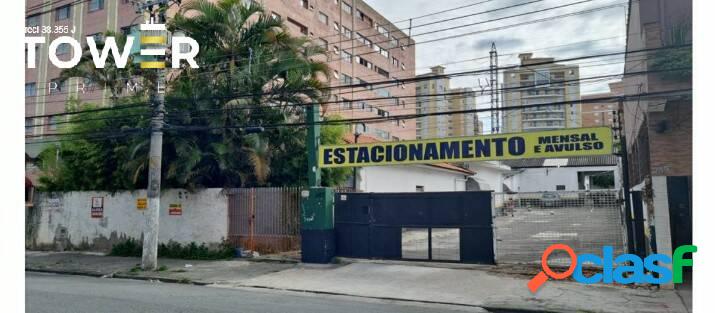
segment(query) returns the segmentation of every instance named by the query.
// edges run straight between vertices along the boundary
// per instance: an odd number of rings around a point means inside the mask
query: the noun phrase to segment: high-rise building
[[[416,89],[417,101],[417,113],[432,113],[476,109],[476,93],[470,88],[457,88],[451,89],[449,78],[438,77],[438,78],[418,81]],[[475,135],[479,130],[479,125],[476,113],[433,115],[418,118],[417,123],[417,139],[469,136]],[[445,68],[441,66],[431,67],[431,72],[417,76],[422,78],[444,74]]]
[[[610,97],[623,95],[623,83],[619,81],[609,84],[610,91],[606,93],[592,94],[582,96],[582,127],[594,127],[603,126],[614,127],[614,114],[618,109],[617,103],[613,101],[598,101],[594,99],[610,98]]]
[[[327,49],[329,53],[324,60],[331,68],[332,74],[326,78],[331,87],[361,83],[391,81],[415,76],[415,47],[412,39],[362,0],[298,0],[292,1],[264,0],[256,2],[262,4],[267,14],[284,21],[287,29],[293,36],[306,36]],[[32,141],[42,141],[45,135],[58,132],[56,123],[67,116],[55,116],[36,118],[30,116],[50,115],[63,112],[70,97],[102,105],[109,105],[108,94],[101,86],[95,86],[91,81],[75,78],[61,84],[59,78],[61,70],[48,61],[48,44],[36,50],[36,68],[26,68],[25,76],[26,136],[26,154],[32,159],[46,146]],[[86,36],[101,37],[106,30],[128,34],[143,21],[143,17],[137,14],[133,4],[140,0],[90,0],[86,1],[58,0],[49,2],[44,0],[26,0],[27,13],[26,26],[66,26],[74,31],[70,36],[84,45]],[[333,89],[331,97],[333,104],[327,106],[326,115],[339,115],[347,119],[414,114],[415,110],[414,101],[397,97],[414,95],[415,89],[413,84],[402,84],[397,82],[393,84],[361,88]],[[402,120],[369,124],[367,130],[369,134],[382,140],[395,140],[415,138],[415,120]],[[69,60],[73,53],[68,45],[64,44],[57,49],[58,59]],[[63,34],[44,34],[47,43]],[[363,101],[358,99],[384,98],[379,100]],[[170,12],[176,12],[175,5]]]
[[[508,107],[546,103],[555,103],[580,100],[579,70],[578,66],[553,63],[554,58],[533,58],[531,53],[519,54],[520,67],[504,71],[503,84],[503,106]],[[581,105],[577,103],[548,105],[522,109],[504,110],[503,115],[503,124],[502,128],[506,133],[551,130],[556,129],[581,127]]]

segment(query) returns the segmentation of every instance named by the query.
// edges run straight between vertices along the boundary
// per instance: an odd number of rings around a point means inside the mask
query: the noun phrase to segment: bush
[[[123,242],[113,245],[113,246],[109,255],[113,256],[136,257],[142,257],[142,244],[133,238],[129,238]]]
[[[200,260],[209,260],[228,259],[234,257],[234,249],[229,243],[225,241],[220,244],[218,248],[214,249],[210,249],[206,244],[202,243],[199,245],[194,242],[184,245],[170,240],[168,243],[161,243],[158,247],[158,256],[165,258]],[[127,239],[126,241],[113,246],[110,255],[115,256],[140,257],[142,254],[142,244],[133,239]]]

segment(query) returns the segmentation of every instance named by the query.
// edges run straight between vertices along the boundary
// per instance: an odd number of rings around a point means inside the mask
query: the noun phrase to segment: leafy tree
[[[660,50],[654,53],[650,62],[650,68],[653,70],[663,70],[659,75],[664,79],[674,81],[687,82],[692,79],[692,69],[687,69],[692,67],[692,49],[689,47],[682,47],[680,48],[672,48],[664,50]],[[668,31],[664,43],[665,46],[678,46],[692,43],[692,34],[691,36],[692,25],[688,22],[680,22],[672,25]]]
[[[304,107],[328,98],[321,80],[329,77],[327,64],[314,60],[324,57],[325,51],[305,38],[291,36],[280,21],[269,17],[258,4],[243,5],[241,0],[210,1],[198,0],[184,4],[175,18],[168,23],[169,29],[182,31],[199,42],[202,51],[197,58],[198,70],[186,66],[170,72],[166,100],[167,115],[164,138],[162,175],[164,188],[244,187],[257,186],[294,186],[307,184],[307,153],[305,145],[306,129],[298,127],[270,127],[276,125],[296,123],[304,120]],[[147,106],[123,110],[96,111],[73,115],[70,126],[63,130],[71,140],[48,148],[42,154],[42,166],[46,175],[41,180],[44,187],[50,190],[113,190],[145,188],[148,162],[150,112]],[[153,76],[131,67],[124,69],[111,68],[99,69],[84,65],[62,73],[63,77],[89,77],[96,82],[116,83],[115,92],[122,86],[116,79],[143,75],[149,89]],[[324,126],[321,138],[325,144],[340,143],[347,128],[343,126]],[[346,169],[324,170],[324,184],[333,186],[343,183],[350,174]],[[118,105],[148,102],[144,93],[126,99],[112,93],[111,104]],[[68,110],[87,110],[96,106],[70,101]],[[266,132],[248,135],[244,130],[252,126],[266,126]],[[89,64],[85,56],[81,64]]]

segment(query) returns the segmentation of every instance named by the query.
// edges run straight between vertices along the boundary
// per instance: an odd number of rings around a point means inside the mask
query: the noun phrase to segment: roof
[[[432,164],[424,164],[426,165],[438,168],[459,172],[463,174],[471,176],[477,174],[474,171],[467,169],[454,165],[446,163],[436,163]]]
[[[467,175],[473,175],[477,174],[474,171],[467,169],[454,165],[446,163],[436,163],[432,164],[424,164],[424,165],[442,169],[452,171],[458,172]],[[359,137],[358,144],[382,142],[382,140],[364,134]],[[354,143],[354,136],[351,134],[345,134],[342,140],[348,144]]]
[[[601,166],[613,166],[617,165],[617,157],[614,155],[601,155],[599,156],[587,156],[563,158],[568,161],[561,167],[578,167]],[[527,168],[550,167],[554,167],[547,164],[554,162],[546,161],[551,159],[539,158],[536,159],[529,159],[509,160],[503,161],[504,164],[509,166],[512,168]]]

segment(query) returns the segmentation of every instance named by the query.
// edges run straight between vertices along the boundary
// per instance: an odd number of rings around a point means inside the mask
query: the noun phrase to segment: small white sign
[[[340,197],[341,201],[347,201],[347,195],[341,195]]]
[[[305,190],[301,191],[301,197],[306,198],[308,198],[310,194],[310,191],[308,190]]]

